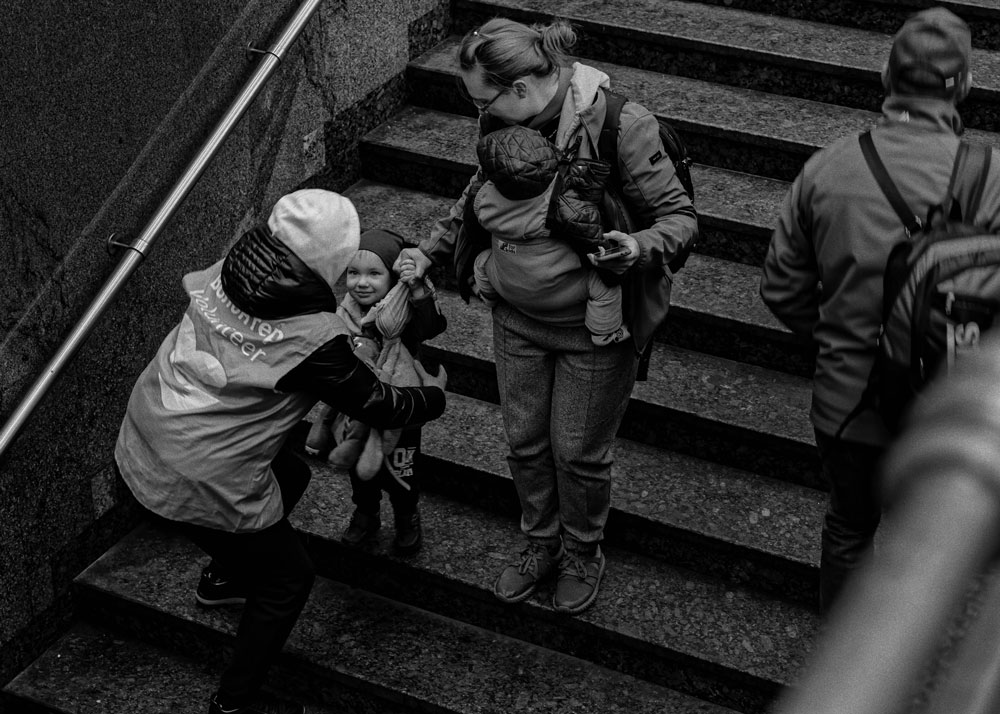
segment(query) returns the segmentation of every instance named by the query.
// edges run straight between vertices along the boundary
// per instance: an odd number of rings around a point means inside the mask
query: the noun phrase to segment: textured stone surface
[[[931,0],[697,0],[703,3],[735,8],[883,32],[887,34],[893,34],[909,15],[923,8],[946,4]],[[947,6],[970,23],[974,46],[983,48],[1000,49],[1000,7],[992,0],[949,0]]]
[[[322,578],[317,583],[271,679],[280,688],[305,686],[311,699],[319,698],[332,707],[340,706],[350,711],[393,712],[417,708],[458,713],[525,711],[554,714],[565,711],[660,712],[723,714],[725,710],[662,687],[460,622],[444,618]],[[115,610],[117,601],[134,614],[121,616],[121,624],[143,628],[144,622],[134,616],[149,608],[168,614],[176,630],[210,630],[220,642],[226,642],[235,630],[237,611],[222,609],[211,613],[195,606],[191,592],[204,559],[194,547],[183,541],[145,530],[124,541],[81,576],[81,585],[90,592],[94,607]],[[302,502],[302,510],[320,512],[322,504]]]
[[[599,662],[731,706],[757,709],[774,691],[774,685],[791,677],[814,632],[815,620],[809,609],[775,600],[731,583],[609,546],[604,549],[609,563],[597,604],[582,615],[572,618],[561,617],[551,609],[551,585],[547,584],[524,604],[515,607],[500,605],[490,594],[494,578],[524,545],[514,517],[504,517],[429,495],[422,499],[427,543],[421,553],[405,563],[390,554],[391,527],[380,534],[378,541],[357,555],[333,542],[344,528],[350,509],[346,479],[317,469],[314,483],[294,518],[299,527],[323,541],[312,546],[317,558],[342,569],[343,576],[388,595],[539,644]],[[478,448],[465,459],[496,461]],[[357,563],[357,574],[349,575],[348,562]],[[424,569],[437,573],[437,578],[420,575]]]
[[[800,19],[672,0],[607,0],[597,4],[589,0],[501,0],[497,2],[462,2],[462,22],[455,29],[463,32],[498,14],[531,23],[557,16],[576,22],[582,33],[576,50],[580,55],[654,71],[869,110],[878,110],[884,94],[879,73],[891,46],[891,35]],[[1000,53],[976,49],[971,60],[977,88],[962,106],[966,124],[994,132],[1000,125]]]
[[[651,358],[649,381],[638,382],[633,392],[633,407],[645,415],[648,431],[658,445],[684,449],[683,445],[671,440],[668,429],[658,428],[667,411],[674,413],[677,422],[698,421],[701,438],[715,445],[701,451],[705,458],[726,459],[725,444],[735,453],[744,453],[737,445],[744,438],[749,446],[758,441],[786,442],[784,458],[799,450],[804,454],[812,451],[812,433],[809,424],[810,382],[803,378],[705,354],[656,344]],[[449,320],[449,329],[442,335],[426,343],[426,351],[439,360],[478,369],[487,379],[492,356],[492,327],[488,309],[478,304],[466,305],[455,293],[439,291],[438,301]],[[744,462],[733,465],[751,468],[754,464]],[[655,412],[659,418],[652,421],[648,418]],[[778,449],[778,443],[769,443],[771,449]],[[790,474],[791,468],[781,470],[781,474]],[[714,424],[717,433],[711,435]]]
[[[667,75],[589,59],[587,63],[608,72],[616,89],[672,123],[684,137],[696,162],[790,181],[801,167],[802,162],[817,149],[842,136],[861,132],[878,118],[877,107],[869,111],[682,77]],[[409,71],[411,86],[422,88],[412,101],[423,106],[469,115],[471,108],[454,88],[456,71],[453,61],[457,41],[442,44],[417,59]],[[1000,135],[971,128],[965,135],[968,140],[1000,147]]]
[[[825,505],[823,494],[811,488],[793,486],[739,469],[620,437],[615,452],[612,487],[612,509],[607,534],[610,543],[625,543],[638,552],[737,582],[748,582],[754,569],[765,570],[775,592],[808,593],[803,600],[811,604],[819,542],[817,537]],[[517,515],[516,498],[505,460],[506,450],[499,407],[451,393],[445,416],[425,426],[421,452],[434,462],[422,470],[433,489],[456,499]],[[672,425],[659,420],[654,428],[668,431]],[[513,509],[501,509],[499,504],[514,504]],[[766,585],[754,579],[755,587]]]

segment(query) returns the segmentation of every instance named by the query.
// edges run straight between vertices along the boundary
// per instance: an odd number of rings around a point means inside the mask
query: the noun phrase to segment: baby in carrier
[[[605,269],[592,267],[587,253],[603,254],[607,247],[599,208],[610,167],[604,161],[576,159],[576,144],[563,154],[535,129],[512,125],[487,134],[479,141],[477,152],[485,182],[473,188],[466,202],[465,221],[466,231],[490,234],[473,236],[473,241],[490,241],[491,249],[480,252],[475,259],[474,274],[477,295],[491,307],[501,298],[528,315],[553,324],[571,324],[581,302],[586,301],[585,324],[595,345],[601,346],[620,342],[631,337],[622,320],[621,276]]]

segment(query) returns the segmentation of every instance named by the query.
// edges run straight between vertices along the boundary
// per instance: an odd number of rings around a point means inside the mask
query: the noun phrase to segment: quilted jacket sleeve
[[[371,368],[354,356],[348,336],[340,335],[322,346],[278,382],[276,388],[281,391],[310,391],[334,409],[378,429],[395,429],[436,419],[443,413],[445,406],[444,391],[436,387],[395,387],[379,380]]]

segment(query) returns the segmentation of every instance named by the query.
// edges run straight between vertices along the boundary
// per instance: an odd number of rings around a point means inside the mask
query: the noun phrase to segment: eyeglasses
[[[469,99],[479,112],[481,114],[487,113],[491,105],[502,95],[509,90],[509,87],[502,87],[492,98],[487,101],[477,100],[470,97]]]

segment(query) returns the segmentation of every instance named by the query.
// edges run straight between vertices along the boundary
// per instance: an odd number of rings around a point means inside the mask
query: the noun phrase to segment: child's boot
[[[381,526],[380,516],[378,512],[371,514],[367,514],[356,508],[347,527],[342,535],[341,540],[344,544],[352,546],[358,546],[375,536]]]
[[[394,548],[400,555],[412,555],[418,552],[422,545],[422,531],[420,513],[416,508],[410,513],[395,513],[395,529]]]

